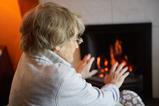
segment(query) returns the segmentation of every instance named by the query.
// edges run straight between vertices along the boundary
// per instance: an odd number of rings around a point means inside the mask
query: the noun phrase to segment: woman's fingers
[[[95,59],[94,57],[90,57],[92,58],[88,57],[90,58],[86,61],[82,61],[81,65],[80,63],[81,67],[88,66],[86,67],[91,67],[92,64]]]
[[[114,84],[118,87],[122,87],[121,86],[123,83],[125,79],[129,74],[129,72],[127,72],[128,68],[129,67],[123,67],[126,65],[123,63],[118,66],[118,63],[116,63],[112,66],[110,74],[107,74],[104,79],[105,84],[109,83],[113,83]]]
[[[95,59],[94,57],[91,57],[89,61],[88,59],[88,64],[91,65],[92,65],[92,64]]]
[[[78,73],[81,73],[82,72],[84,67],[85,67],[86,63],[86,62],[81,61],[77,68],[76,68]]]
[[[126,72],[126,73],[122,75],[122,79],[124,80],[129,74],[129,72]]]
[[[125,65],[125,63],[121,63],[118,67],[116,71],[116,73],[120,73],[121,70],[122,72],[122,70]]]
[[[119,76],[122,76],[128,69],[128,67],[123,68],[119,73]]]
[[[82,60],[82,62],[87,62],[91,57],[91,55],[89,54],[85,56],[84,57]]]
[[[118,65],[117,61],[112,67],[110,73],[116,72],[115,71]]]
[[[87,64],[91,57],[91,55],[89,54],[83,57],[85,58],[82,59],[77,67],[78,72],[81,72],[82,70]]]
[[[97,73],[99,71],[97,70],[92,70],[89,75],[89,77],[91,77]]]
[[[77,69],[78,71],[77,72],[81,73],[83,78],[88,78],[92,76],[98,72],[96,71],[95,70],[90,72],[90,67],[91,69],[92,64],[95,59],[93,56],[92,58],[90,54],[89,54],[85,56],[80,63]]]

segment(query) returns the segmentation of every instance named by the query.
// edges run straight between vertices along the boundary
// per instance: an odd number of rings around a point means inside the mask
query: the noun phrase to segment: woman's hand
[[[87,55],[81,60],[79,64],[76,68],[76,71],[79,73],[81,73],[82,77],[86,79],[87,78],[91,77],[97,73],[97,70],[94,70],[90,71],[90,69],[94,60],[94,57],[90,57],[92,56],[89,54]]]
[[[109,84],[110,83],[115,84],[119,89],[123,83],[125,79],[129,74],[129,72],[127,72],[128,68],[129,67],[123,67],[126,65],[123,63],[122,62],[119,66],[118,63],[115,63],[112,67],[109,74],[106,75],[104,79],[105,84]]]

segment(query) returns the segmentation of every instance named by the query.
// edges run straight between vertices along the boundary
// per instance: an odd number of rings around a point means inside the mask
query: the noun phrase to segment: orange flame
[[[108,66],[108,62],[105,58],[104,65],[104,66]]]
[[[125,63],[123,64],[128,65],[128,71],[131,72],[132,72],[134,67],[132,65],[128,64],[128,57],[127,55],[123,55],[122,43],[121,40],[117,39],[114,44],[115,45],[111,45],[110,48],[110,64],[109,61],[106,59],[104,59],[104,63],[103,66],[101,66],[102,62],[101,64],[101,58],[99,55],[97,58],[97,62],[96,60],[97,67],[100,72],[99,77],[102,78],[104,77],[105,73],[105,72],[109,71],[109,67],[108,69],[109,64],[112,66],[113,65],[117,62],[121,63]],[[100,68],[102,67],[105,66],[103,67],[105,68]]]
[[[100,79],[101,78],[104,78],[104,74],[99,74]]]
[[[123,55],[122,44],[121,40],[116,39],[118,40],[115,41],[114,48],[112,45],[110,48],[110,53],[111,61],[111,65],[112,65],[116,62],[124,63],[126,65],[128,65],[128,70],[130,72],[134,71],[133,70],[133,66],[129,64],[129,66],[128,63],[128,56],[127,55]]]
[[[97,57],[97,66],[99,70],[101,68],[100,64],[101,58],[99,57]]]

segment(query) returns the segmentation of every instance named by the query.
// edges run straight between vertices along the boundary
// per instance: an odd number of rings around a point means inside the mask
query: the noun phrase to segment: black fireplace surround
[[[81,53],[81,57],[89,53],[96,58],[100,55],[102,59],[107,58],[109,61],[110,57],[110,54],[109,56],[110,50],[110,45],[113,45],[115,41],[117,39],[121,41],[122,48],[123,52],[128,58],[128,62],[134,66],[133,70],[130,74],[126,79],[120,90],[125,89],[133,90],[134,91],[138,93],[143,99],[147,99],[152,98],[152,71],[151,50],[151,42],[152,24],[148,22],[146,23],[136,23],[120,24],[90,25],[86,25],[86,29],[83,36],[82,35],[84,42],[81,44],[80,49]],[[98,77],[98,74],[86,80],[91,83],[93,83],[91,84],[100,88],[104,85],[103,80],[103,79]],[[93,64],[91,69],[97,69],[96,63],[96,59]]]

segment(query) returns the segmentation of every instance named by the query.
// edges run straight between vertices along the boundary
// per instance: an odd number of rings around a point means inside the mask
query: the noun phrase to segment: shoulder
[[[42,71],[43,75],[45,75],[51,78],[66,79],[64,78],[69,77],[76,73],[74,68],[62,63],[58,62],[58,63],[47,65],[43,65]]]

